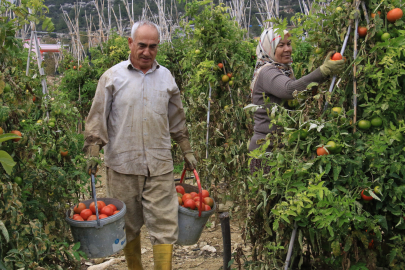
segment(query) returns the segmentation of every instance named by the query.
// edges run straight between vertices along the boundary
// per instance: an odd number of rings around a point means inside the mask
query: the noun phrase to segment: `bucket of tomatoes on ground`
[[[184,169],[181,178],[180,183],[176,183],[176,192],[177,190],[179,204],[178,217],[179,234],[176,244],[183,245],[192,245],[197,243],[210,216],[215,212],[216,206],[215,202],[209,195],[208,191],[202,189],[199,177],[196,170],[193,171],[198,186],[195,186],[183,183],[186,171]]]
[[[126,245],[125,222],[124,218],[126,211],[125,203],[117,199],[111,198],[101,198],[97,199],[95,190],[94,175],[92,175],[92,188],[94,199],[84,200],[67,211],[65,219],[70,226],[73,237],[75,242],[80,242],[80,250],[84,252],[89,258],[102,258],[107,257],[122,250]]]

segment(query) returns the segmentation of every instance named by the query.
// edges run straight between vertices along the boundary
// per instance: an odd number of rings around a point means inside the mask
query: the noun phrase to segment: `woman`
[[[284,39],[271,28],[267,28],[261,35],[259,43],[256,50],[257,58],[256,68],[254,74],[251,86],[252,92],[252,103],[256,105],[264,105],[264,96],[269,99],[271,103],[281,104],[283,100],[289,99],[293,99],[293,91],[303,91],[312,82],[321,82],[328,78],[329,76],[343,71],[344,67],[344,60],[333,61],[329,60],[334,52],[329,52],[323,64],[317,69],[311,73],[297,80],[295,78],[291,66],[292,60],[291,56],[292,50],[289,31],[284,30]],[[278,127],[274,125],[269,129],[270,121],[266,108],[261,108],[256,111],[254,115],[254,134],[250,141],[249,152],[259,147],[258,140],[263,140],[269,132],[276,131]],[[261,168],[261,160],[257,159],[253,159],[250,166],[252,175],[257,168]],[[268,173],[270,167],[264,168],[264,173]],[[270,108],[271,104],[265,107]]]

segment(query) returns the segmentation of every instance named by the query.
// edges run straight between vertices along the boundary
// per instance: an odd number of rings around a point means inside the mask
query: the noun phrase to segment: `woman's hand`
[[[320,70],[323,76],[326,77],[340,73],[344,70],[344,60],[331,60],[332,55],[336,52],[332,51],[330,52],[329,52],[323,64],[320,66]]]

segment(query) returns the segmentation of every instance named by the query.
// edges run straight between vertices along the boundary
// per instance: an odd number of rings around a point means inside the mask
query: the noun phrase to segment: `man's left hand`
[[[194,156],[193,153],[188,153],[184,155],[185,165],[186,170],[191,171],[193,171],[197,166],[197,161]]]

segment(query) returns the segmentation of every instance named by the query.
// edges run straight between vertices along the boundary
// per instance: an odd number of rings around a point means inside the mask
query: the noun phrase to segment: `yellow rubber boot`
[[[173,245],[171,244],[161,244],[157,245],[153,246],[154,268],[156,270],[171,270],[172,268],[172,257]]]
[[[127,244],[124,249],[125,259],[126,257],[127,265],[129,270],[143,270],[141,258],[141,241],[140,233],[135,239],[128,243]]]

